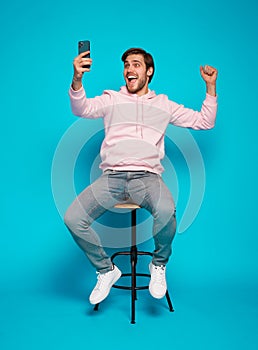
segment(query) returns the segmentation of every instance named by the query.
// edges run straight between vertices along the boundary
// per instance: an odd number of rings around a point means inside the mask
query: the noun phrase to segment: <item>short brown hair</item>
[[[151,66],[153,69],[153,71],[152,75],[149,76],[149,83],[150,83],[153,77],[155,68],[154,63],[154,61],[152,55],[148,53],[144,50],[140,48],[131,48],[124,52],[121,58],[124,63],[129,55],[136,54],[140,54],[144,57],[144,61],[146,66],[146,70],[148,70]]]

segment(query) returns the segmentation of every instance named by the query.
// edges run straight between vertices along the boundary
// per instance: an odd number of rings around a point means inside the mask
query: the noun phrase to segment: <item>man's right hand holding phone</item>
[[[82,79],[83,75],[85,72],[89,72],[92,64],[92,60],[90,57],[86,57],[84,56],[89,55],[90,51],[85,51],[87,52],[83,52],[76,57],[73,62],[74,73],[72,82],[72,86],[73,90],[77,91],[78,90],[82,87]],[[89,67],[84,67],[87,66]]]

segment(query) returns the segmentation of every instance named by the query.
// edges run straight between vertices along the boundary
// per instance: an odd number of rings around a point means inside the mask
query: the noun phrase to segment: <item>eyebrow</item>
[[[142,63],[142,61],[135,59],[133,60],[131,61],[133,62]],[[126,63],[130,63],[129,62],[128,60],[125,60],[124,64]]]

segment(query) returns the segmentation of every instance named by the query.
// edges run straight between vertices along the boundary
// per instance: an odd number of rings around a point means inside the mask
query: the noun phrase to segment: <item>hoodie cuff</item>
[[[79,98],[80,98],[86,95],[83,86],[78,90],[73,90],[72,86],[70,86],[69,93],[70,97]]]
[[[206,93],[206,99],[205,97],[206,102],[210,103],[211,104],[216,104],[217,102],[217,98],[218,98],[217,94],[216,96],[209,95],[211,94]]]

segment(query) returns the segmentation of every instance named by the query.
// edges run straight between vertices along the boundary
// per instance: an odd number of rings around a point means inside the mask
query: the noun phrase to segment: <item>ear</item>
[[[151,76],[153,73],[153,67],[149,67],[148,71],[147,72],[147,76]]]

